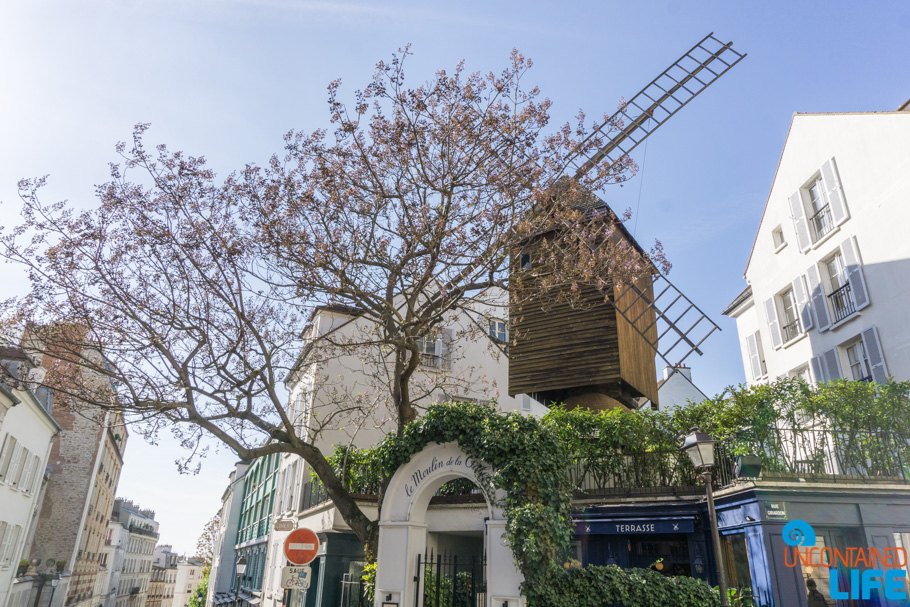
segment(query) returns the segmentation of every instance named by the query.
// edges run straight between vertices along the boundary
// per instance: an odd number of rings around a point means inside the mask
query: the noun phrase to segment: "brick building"
[[[96,580],[102,561],[103,546],[123,462],[123,456],[128,434],[120,412],[83,408],[64,396],[53,400],[51,413],[62,429],[51,450],[48,465],[51,471],[38,521],[31,557],[43,559],[52,558],[71,574],[65,587],[62,579],[58,592],[64,595],[66,607],[95,607],[104,601],[104,596],[97,596]],[[44,361],[41,366],[50,369],[52,361]]]

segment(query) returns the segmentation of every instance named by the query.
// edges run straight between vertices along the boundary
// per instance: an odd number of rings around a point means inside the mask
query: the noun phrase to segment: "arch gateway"
[[[423,595],[418,593],[417,585],[422,575],[418,570],[418,558],[425,553],[428,533],[427,512],[430,501],[440,487],[449,481],[461,478],[469,479],[484,491],[474,472],[472,458],[454,442],[428,445],[397,470],[390,481],[380,513],[376,580],[375,607],[423,607]],[[524,603],[519,594],[519,586],[524,579],[514,563],[513,555],[505,540],[506,521],[501,509],[492,504],[488,495],[484,494],[487,512],[483,524],[483,538],[486,567],[486,607],[518,607]]]

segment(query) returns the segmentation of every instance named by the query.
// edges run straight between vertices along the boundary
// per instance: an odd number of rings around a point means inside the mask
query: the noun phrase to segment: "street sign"
[[[307,566],[300,567],[296,566],[287,566],[282,568],[281,575],[281,587],[285,589],[307,589],[310,587],[311,573],[311,568]]]
[[[284,544],[284,550],[287,560],[296,565],[305,565],[311,562],[316,556],[319,546],[319,541],[317,536],[312,530],[305,528],[301,528],[295,530],[289,534]]]
[[[296,527],[296,521],[287,519],[279,519],[274,522],[274,531],[293,531]]]

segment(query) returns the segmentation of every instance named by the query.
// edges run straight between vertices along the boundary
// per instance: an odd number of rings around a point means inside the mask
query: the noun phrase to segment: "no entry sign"
[[[316,556],[319,546],[319,541],[317,535],[312,530],[305,528],[301,528],[290,533],[285,541],[284,550],[287,560],[296,565],[305,565],[311,562]]]

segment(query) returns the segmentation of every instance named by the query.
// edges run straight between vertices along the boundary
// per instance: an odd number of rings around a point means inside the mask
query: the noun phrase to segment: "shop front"
[[[668,576],[684,575],[706,580],[711,579],[707,538],[697,503],[670,506],[648,505],[614,506],[591,508],[576,514],[574,543],[577,560],[583,565],[616,565],[622,568],[651,568]]]

